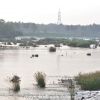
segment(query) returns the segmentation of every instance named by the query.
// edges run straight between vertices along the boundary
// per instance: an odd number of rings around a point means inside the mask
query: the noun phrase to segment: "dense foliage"
[[[13,24],[8,22],[7,24],[4,20],[0,19],[0,38],[5,38],[3,39],[8,38],[15,38],[17,36],[22,36],[22,32],[18,30],[15,29],[13,25]]]
[[[87,38],[85,37],[92,38],[96,38],[96,37],[100,38],[100,25],[95,24],[91,25],[67,25],[59,24],[61,25],[53,24],[45,24],[47,25],[43,24],[28,23],[18,22],[6,22],[2,19],[0,19],[0,38],[14,38],[14,37],[23,35],[26,36],[30,36],[45,37],[82,37]]]
[[[67,43],[66,44],[73,47],[82,47],[89,48],[91,44],[96,44],[96,41],[90,40],[86,40],[78,39],[75,39],[67,41]]]
[[[78,47],[89,48],[91,44],[93,44],[97,45],[97,42],[94,40],[90,40],[76,39],[67,39],[61,38],[63,39],[59,38],[61,39],[53,38],[45,38],[47,39],[42,39],[38,41],[37,40],[37,44],[53,44],[58,45],[62,43],[62,44],[67,45],[73,47]]]
[[[79,74],[76,78],[75,76],[75,78],[77,82],[81,87],[82,90],[100,90],[100,71],[92,73]]]

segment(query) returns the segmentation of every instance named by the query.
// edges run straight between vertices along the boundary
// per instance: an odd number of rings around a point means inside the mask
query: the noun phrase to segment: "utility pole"
[[[60,25],[61,23],[61,12],[59,8],[58,15],[57,25]]]

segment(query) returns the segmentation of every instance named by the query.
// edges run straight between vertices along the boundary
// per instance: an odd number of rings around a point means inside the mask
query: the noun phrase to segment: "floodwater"
[[[40,90],[36,89],[36,92],[33,86],[34,83],[35,85],[34,77],[34,73],[38,72],[36,71],[41,71],[45,73],[49,77],[52,76],[64,76],[64,75],[68,76],[72,76],[76,75],[80,72],[84,73],[85,72],[98,71],[100,66],[100,49],[88,49],[72,48],[64,46],[59,48],[57,48],[57,51],[52,53],[48,51],[48,47],[42,46],[39,47],[30,49],[6,50],[0,50],[0,98],[3,100],[39,100],[39,99],[27,98],[28,97],[24,98],[23,97],[22,95],[26,95],[33,93],[43,93],[43,90]],[[21,96],[16,96],[16,95],[11,93],[9,96],[9,93],[8,93],[10,85],[8,80],[12,75],[16,75],[20,76],[21,80],[21,87],[22,89],[19,95]],[[40,56],[31,58],[32,54],[37,54]],[[47,78],[47,82],[49,85],[50,81],[52,83],[49,79],[50,78]],[[47,94],[53,93],[57,93],[53,91],[51,89],[50,92]],[[87,56],[86,54],[91,52],[91,56]],[[44,91],[44,94],[48,92],[48,89]],[[61,99],[55,99],[57,100],[61,100]],[[59,93],[60,95],[62,94],[60,93]],[[54,98],[50,99],[53,100],[53,99]],[[41,99],[41,100],[45,100],[43,99]],[[65,100],[66,99],[62,99],[63,100]],[[54,80],[53,81],[54,83]],[[63,94],[64,96],[64,93]],[[13,95],[15,96],[12,96]]]

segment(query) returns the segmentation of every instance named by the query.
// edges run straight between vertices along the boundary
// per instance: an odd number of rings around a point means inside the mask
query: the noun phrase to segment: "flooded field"
[[[67,100],[65,99],[70,100],[69,95],[66,88],[58,85],[57,82],[58,78],[64,76],[72,76],[76,75],[80,72],[87,72],[96,71],[100,69],[100,49],[87,49],[73,48],[62,46],[64,47],[58,48],[57,47],[57,51],[52,53],[48,51],[48,47],[42,46],[39,47],[30,49],[6,50],[0,50],[0,99],[5,100],[56,100]],[[36,88],[33,84],[35,84],[34,77],[34,73],[38,72],[36,71],[41,71],[47,74],[47,84],[46,89],[42,90]],[[19,94],[14,94],[10,91],[9,90],[10,85],[8,81],[8,78],[15,74],[21,77],[21,92],[17,93]],[[32,54],[37,54],[40,56],[31,58]],[[91,52],[91,56],[87,56],[86,54]],[[55,77],[58,76],[57,78]]]

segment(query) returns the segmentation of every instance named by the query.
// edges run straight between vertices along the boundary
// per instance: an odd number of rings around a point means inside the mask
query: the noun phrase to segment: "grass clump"
[[[82,90],[100,90],[100,71],[98,71],[96,72],[89,73],[81,74],[81,73],[77,76],[75,78],[77,82],[81,87]]]
[[[20,90],[20,77],[16,75],[15,75],[11,78],[10,82],[12,83],[13,87],[13,91],[15,92],[19,92]]]
[[[40,72],[36,72],[38,73],[35,73],[35,77],[37,84],[40,88],[45,88],[46,84],[45,80],[46,76],[45,73]]]
[[[49,52],[56,52],[56,47],[50,47],[49,50]]]

